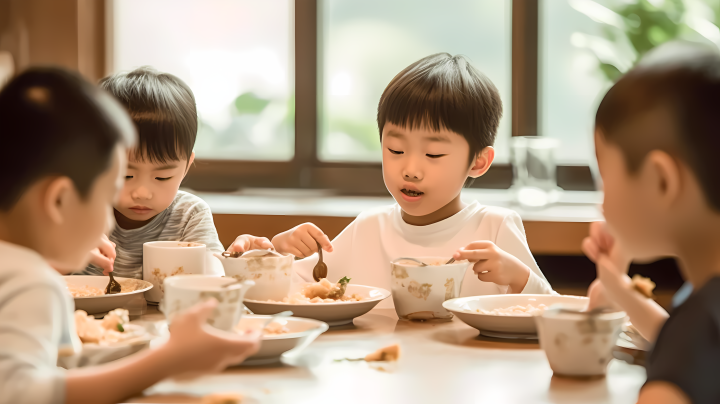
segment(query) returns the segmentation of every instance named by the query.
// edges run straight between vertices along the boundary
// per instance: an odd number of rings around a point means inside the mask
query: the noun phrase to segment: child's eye
[[[438,158],[445,156],[447,155],[445,154],[435,154],[437,155],[430,154],[426,154],[427,157],[435,159]]]
[[[173,177],[157,177],[154,179],[161,181],[166,181],[172,178]]]
[[[393,150],[388,148],[388,149],[392,154],[399,155],[404,154],[404,152],[403,151],[399,151]]]
[[[133,178],[133,176],[125,176],[125,179],[128,180]]]

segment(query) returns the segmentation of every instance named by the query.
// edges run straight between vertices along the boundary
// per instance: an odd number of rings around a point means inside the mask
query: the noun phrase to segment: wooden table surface
[[[479,336],[479,332],[458,320],[422,323],[399,320],[393,309],[376,309],[354,320],[354,325],[332,327],[295,358],[270,366],[231,368],[221,373],[184,381],[164,381],[148,389],[143,397],[137,397],[129,402],[182,403],[200,403],[202,395],[220,392],[236,392],[245,395],[244,403],[545,403],[634,403],[646,376],[644,368],[612,359],[605,379],[581,380],[555,377],[536,341],[501,340]],[[335,361],[344,358],[359,358],[374,350],[393,343],[401,344],[402,356],[395,366],[373,365],[363,362]],[[151,309],[143,320],[161,319],[162,315]]]

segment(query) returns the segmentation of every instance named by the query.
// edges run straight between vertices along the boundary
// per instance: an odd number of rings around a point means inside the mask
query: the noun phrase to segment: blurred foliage
[[[270,100],[264,99],[259,97],[252,92],[248,92],[242,94],[235,99],[234,104],[236,111],[240,114],[259,114],[270,102]]]
[[[599,62],[599,68],[607,79],[614,82],[646,53],[655,47],[668,41],[680,39],[713,43],[717,45],[720,34],[708,36],[707,30],[698,31],[697,25],[709,22],[717,27],[720,14],[720,0],[633,0],[603,1],[610,6],[606,7],[590,0],[568,0],[571,6],[600,24],[605,42],[589,41],[590,45],[584,46],[594,52]],[[627,63],[621,63],[623,58],[616,56],[631,53],[625,56]],[[621,48],[625,48],[630,45],[630,52],[623,52]],[[611,48],[606,50],[603,46],[610,44]]]

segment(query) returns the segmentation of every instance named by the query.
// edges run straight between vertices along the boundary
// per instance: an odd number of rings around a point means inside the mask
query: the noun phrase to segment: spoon
[[[105,290],[105,294],[116,294],[121,292],[121,285],[115,280],[113,276],[113,271],[109,272],[109,277],[110,279],[108,284]]]
[[[293,311],[284,311],[282,312],[281,312],[271,316],[264,324],[262,328],[263,329],[276,320],[282,318],[289,317],[293,315]]]
[[[454,261],[455,263],[455,259],[453,258],[452,258],[446,262],[445,265],[448,265],[453,263]]]
[[[319,282],[323,278],[327,278],[327,270],[328,272],[327,266],[323,261],[323,251],[318,241],[317,246],[318,246],[319,260],[313,269],[313,277],[316,282]]]
[[[395,263],[401,260],[408,260],[416,263],[420,265],[421,267],[428,266],[427,264],[417,259],[413,258],[405,257],[400,257],[402,258],[398,258],[392,262]]]

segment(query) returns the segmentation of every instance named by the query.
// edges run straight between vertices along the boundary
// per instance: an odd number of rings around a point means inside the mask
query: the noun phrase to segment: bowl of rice
[[[69,293],[73,296],[75,303],[75,309],[87,312],[87,314],[102,314],[118,308],[124,308],[136,299],[142,299],[145,292],[153,287],[152,283],[142,280],[119,277],[114,278],[121,286],[121,293],[105,295],[105,289],[109,282],[109,276],[75,275],[69,276],[64,276]]]
[[[588,297],[561,295],[514,294],[506,295],[492,295],[465,297],[448,300],[443,303],[443,307],[454,314],[465,323],[479,330],[482,335],[497,337],[537,338],[537,330],[533,316],[539,315],[547,308],[554,306],[560,306],[570,309],[581,310],[586,308],[588,303]]]

